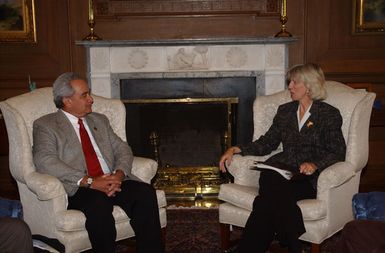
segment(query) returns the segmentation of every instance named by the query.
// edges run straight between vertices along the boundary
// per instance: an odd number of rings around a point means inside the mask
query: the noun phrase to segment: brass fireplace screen
[[[127,114],[127,140],[136,155],[154,158],[158,163],[158,172],[153,183],[156,188],[164,190],[168,198],[197,198],[217,196],[220,184],[229,180],[221,173],[217,165],[219,158],[223,151],[233,144],[236,137],[236,117],[238,98],[229,97],[227,98],[187,98],[165,99],[137,99],[123,100],[126,106]]]

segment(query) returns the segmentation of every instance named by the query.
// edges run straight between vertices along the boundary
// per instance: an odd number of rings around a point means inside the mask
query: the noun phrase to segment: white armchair
[[[342,131],[347,145],[346,161],[337,163],[325,169],[320,175],[318,181],[317,198],[302,200],[297,203],[302,211],[306,232],[299,239],[312,243],[312,253],[320,252],[320,245],[323,241],[342,229],[347,222],[353,219],[352,206],[352,196],[358,192],[361,171],[367,163],[368,155],[368,142],[369,124],[372,106],[375,97],[374,93],[353,89],[343,84],[327,80],[326,87],[328,96],[326,102],[339,109],[343,119]],[[219,199],[224,201],[219,207],[219,220],[221,224],[221,242],[224,250],[230,246],[229,241],[231,225],[244,227],[252,209],[253,201],[258,191],[259,172],[248,169],[257,161],[264,161],[269,157],[244,156],[236,155],[228,170],[234,177],[234,183],[222,184],[219,193]],[[283,91],[272,95],[258,97],[254,103],[254,130],[253,141],[265,133],[270,126],[277,109],[280,104],[290,101],[289,91]]]
[[[92,248],[85,227],[85,217],[82,212],[75,210],[67,210],[67,195],[63,186],[58,179],[52,176],[36,172],[32,157],[32,125],[34,120],[45,114],[56,111],[53,101],[52,88],[41,88],[0,102],[0,107],[4,116],[9,139],[9,164],[11,173],[17,182],[25,220],[30,227],[33,234],[40,234],[50,238],[57,238],[65,247],[65,252],[79,252]],[[121,101],[94,96],[93,110],[105,114],[109,119],[113,129],[122,139],[126,141],[125,128],[125,108]],[[132,173],[148,184],[155,175],[157,170],[157,163],[153,160],[145,158],[134,157]],[[134,232],[130,225],[128,217],[120,207],[115,206],[113,211],[117,232],[117,241],[134,236]],[[166,199],[163,191],[157,190],[161,228],[166,228]]]

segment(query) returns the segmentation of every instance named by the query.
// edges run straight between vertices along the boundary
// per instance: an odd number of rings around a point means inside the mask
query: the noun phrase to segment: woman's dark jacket
[[[282,141],[283,147],[283,151],[269,158],[266,162],[272,164],[281,163],[291,167],[298,168],[302,163],[307,162],[314,163],[317,167],[317,171],[309,178],[316,190],[317,179],[321,171],[334,163],[345,160],[346,146],[341,128],[342,122],[342,118],[338,109],[324,102],[318,101],[314,101],[310,110],[311,114],[299,132],[298,127],[297,112],[299,104],[297,100],[279,106],[271,126],[267,132],[254,142],[244,145],[238,145],[242,151],[242,155],[256,155],[260,156],[269,154],[277,148]]]

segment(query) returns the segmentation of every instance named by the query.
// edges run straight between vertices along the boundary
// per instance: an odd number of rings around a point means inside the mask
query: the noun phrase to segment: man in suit
[[[87,82],[74,73],[64,73],[56,79],[53,85],[54,102],[59,111],[46,115],[36,120],[33,125],[33,155],[37,171],[55,176],[61,181],[68,195],[68,209],[76,209],[82,211],[86,217],[86,227],[94,252],[115,252],[116,247],[115,243],[116,235],[115,223],[112,213],[114,204],[120,206],[128,216],[136,235],[137,252],[145,252],[150,253],[163,252],[157,200],[155,191],[152,186],[141,181],[131,174],[133,155],[130,147],[117,136],[113,131],[106,116],[92,111],[93,100]]]

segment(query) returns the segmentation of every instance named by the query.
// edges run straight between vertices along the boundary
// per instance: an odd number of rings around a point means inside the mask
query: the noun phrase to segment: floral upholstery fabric
[[[356,90],[338,82],[326,81],[326,87],[328,98],[324,101],[339,109],[343,120],[342,130],[347,146],[346,161],[335,164],[323,170],[318,179],[317,199],[302,200],[298,202],[303,215],[306,231],[301,237],[302,240],[318,244],[343,228],[344,224],[353,219],[351,203],[352,197],[358,190],[361,171],[368,161],[368,137],[370,116],[375,94],[361,90]],[[220,223],[244,227],[251,210],[253,200],[257,193],[258,186],[259,172],[250,169],[255,161],[265,161],[270,156],[259,157],[235,155],[232,163],[228,166],[228,170],[234,177],[234,184],[221,184],[219,198],[225,202],[219,207],[219,219]],[[290,95],[288,91],[283,91],[278,93],[266,96],[257,97],[253,105],[254,119],[254,131],[253,140],[264,134],[271,125],[279,105],[290,101]],[[274,152],[280,152],[280,147]]]
[[[32,125],[35,119],[57,110],[53,102],[52,88],[42,88],[0,102],[0,107],[5,119],[9,140],[9,160],[11,173],[17,182],[21,201],[23,206],[24,219],[30,227],[33,234],[39,234],[51,238],[57,238],[65,247],[67,252],[78,252],[86,250],[91,247],[85,227],[85,216],[78,210],[67,210],[67,196],[63,186],[58,179],[52,176],[36,172],[32,157]],[[119,137],[126,141],[125,130],[125,108],[121,101],[95,96],[93,110],[105,114],[109,119],[112,127]],[[134,157],[132,173],[148,184],[155,175],[157,170],[157,163],[153,160],[145,158]],[[128,218],[121,208],[116,206],[113,211],[117,233],[117,240],[135,236]],[[166,199],[163,191],[157,190],[157,196],[161,226],[166,228]]]

